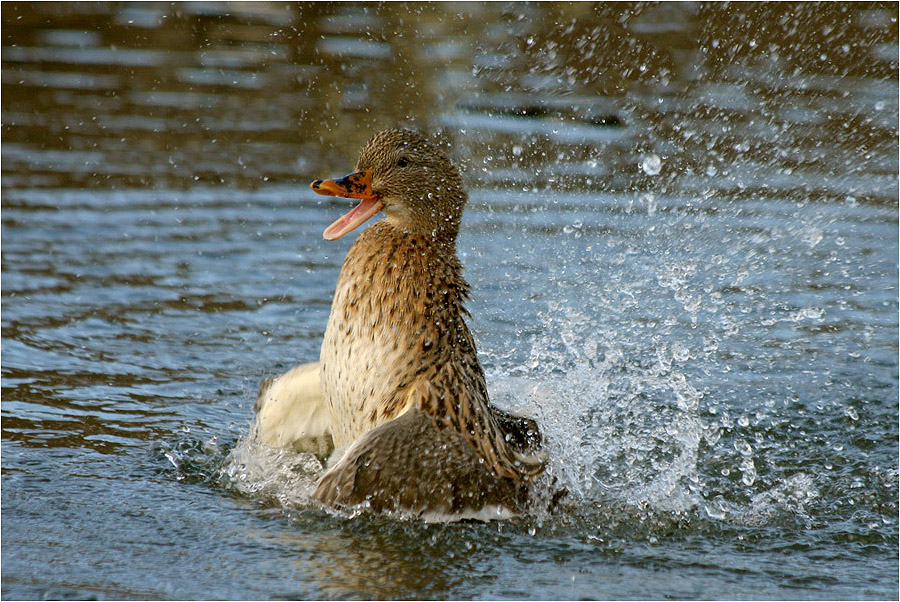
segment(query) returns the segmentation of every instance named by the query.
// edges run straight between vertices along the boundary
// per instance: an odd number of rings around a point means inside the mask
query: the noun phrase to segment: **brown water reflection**
[[[411,528],[395,524],[382,523],[377,525],[366,525],[365,529],[347,529],[346,525],[333,531],[322,532],[319,537],[301,542],[308,555],[302,563],[305,572],[321,591],[321,597],[327,599],[342,597],[360,599],[417,598],[440,598],[442,592],[454,591],[467,581],[483,588],[493,580],[483,570],[491,565],[481,550],[473,550],[472,544],[466,545],[466,533],[448,533],[440,527],[430,528],[424,533],[415,526]],[[281,534],[281,545],[298,546],[297,538]],[[478,537],[477,529],[468,537]]]
[[[656,189],[784,191],[819,189],[819,195],[847,194],[884,201],[893,196],[895,160],[884,163],[883,150],[896,142],[897,12],[896,4],[647,4],[643,3],[433,4],[226,3],[216,4],[59,4],[3,3],[3,186],[189,187],[198,183],[256,188],[273,182],[302,183],[315,175],[347,169],[361,143],[377,129],[402,123],[444,132],[469,169],[469,177],[482,184],[601,190]],[[646,155],[662,158],[661,176],[648,181],[636,167]],[[837,192],[820,182],[825,176],[844,182]]]

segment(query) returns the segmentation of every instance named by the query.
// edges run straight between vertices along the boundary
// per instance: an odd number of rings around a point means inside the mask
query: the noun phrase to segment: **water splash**
[[[285,508],[301,508],[308,506],[318,480],[324,470],[323,464],[314,454],[271,447],[257,441],[249,434],[240,439],[223,464],[218,476],[221,483],[242,495],[274,502]]]
[[[727,411],[719,411],[715,402],[703,403],[707,393],[696,386],[680,366],[691,360],[690,348],[678,341],[654,340],[643,346],[628,340],[628,333],[611,333],[567,302],[551,301],[538,334],[533,337],[525,370],[496,370],[487,376],[492,397],[499,405],[538,418],[552,458],[548,471],[567,490],[576,506],[618,511],[620,519],[632,515],[639,523],[649,519],[666,521],[672,515],[744,525],[762,525],[783,512],[802,514],[807,504],[819,497],[812,477],[799,472],[765,489],[759,481],[757,452],[749,436],[751,420],[743,414],[735,421]],[[704,338],[704,352],[714,352],[719,346],[714,338]],[[720,475],[710,468],[725,465]]]

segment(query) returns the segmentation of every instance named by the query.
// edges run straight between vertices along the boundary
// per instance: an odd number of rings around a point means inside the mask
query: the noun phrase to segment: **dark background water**
[[[897,4],[460,4],[2,3],[2,598],[896,598],[898,591],[898,12]],[[317,357],[337,272],[351,240],[325,243],[320,232],[350,205],[309,192],[309,180],[348,172],[363,141],[379,129],[400,123],[440,135],[464,169],[471,195],[458,249],[473,287],[472,324],[495,401],[540,418],[553,456],[550,470],[571,489],[570,505],[556,516],[533,515],[507,523],[430,525],[373,516],[336,517],[306,504],[292,458],[244,448],[258,378]]]

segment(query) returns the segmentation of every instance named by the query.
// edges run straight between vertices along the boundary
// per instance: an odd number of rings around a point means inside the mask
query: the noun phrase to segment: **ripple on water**
[[[9,3],[3,5],[3,597],[216,598],[682,598],[896,598],[898,533],[897,404],[897,7],[851,4],[428,4],[264,3],[100,4]],[[570,493],[558,512],[484,524],[433,525],[397,517],[325,512],[307,501],[320,468],[308,458],[256,447],[246,440],[257,379],[317,356],[337,273],[350,240],[324,246],[320,233],[350,202],[314,199],[304,182],[348,169],[371,131],[400,122],[440,131],[463,166],[471,195],[458,246],[473,291],[471,323],[496,403],[540,419],[552,457],[548,470]]]

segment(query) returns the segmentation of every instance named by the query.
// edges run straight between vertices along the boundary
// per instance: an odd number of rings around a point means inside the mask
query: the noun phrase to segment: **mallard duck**
[[[359,199],[359,204],[324,230],[324,239],[335,240],[351,232],[382,211],[386,216],[360,233],[347,255],[340,272],[318,363],[300,366],[263,386],[258,403],[257,431],[268,443],[304,449],[329,437],[336,449],[313,497],[327,506],[346,507],[366,505],[377,511],[401,511],[418,515],[492,518],[522,512],[533,479],[545,469],[539,429],[533,420],[508,414],[491,405],[473,337],[467,325],[464,303],[470,291],[456,253],[456,241],[467,196],[459,171],[439,147],[411,130],[391,129],[375,134],[362,149],[355,172],[338,179],[314,181],[310,187],[319,194]]]

